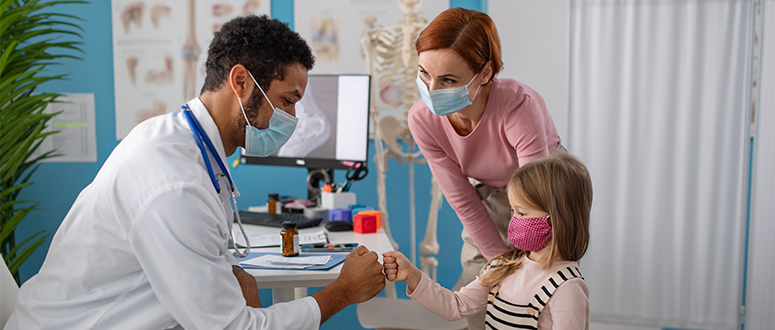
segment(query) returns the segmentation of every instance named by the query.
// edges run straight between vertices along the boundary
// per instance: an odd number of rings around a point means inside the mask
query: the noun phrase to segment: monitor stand
[[[323,184],[332,184],[334,181],[334,169],[316,168],[308,168],[307,182],[308,192],[308,200],[313,201],[317,201],[321,190],[320,181],[323,181]]]

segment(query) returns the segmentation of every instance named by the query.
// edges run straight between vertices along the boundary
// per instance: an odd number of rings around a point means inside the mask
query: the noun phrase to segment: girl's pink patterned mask
[[[533,218],[524,218],[512,217],[509,224],[508,231],[508,240],[512,243],[519,249],[529,251],[538,251],[544,248],[552,239],[552,228],[548,220],[549,214],[545,217]]]

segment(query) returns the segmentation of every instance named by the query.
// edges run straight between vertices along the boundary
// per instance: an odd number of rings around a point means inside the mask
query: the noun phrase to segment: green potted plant
[[[60,93],[35,92],[38,86],[48,81],[63,79],[63,74],[47,74],[47,67],[57,64],[60,59],[81,59],[67,52],[80,51],[82,27],[74,23],[81,18],[56,12],[54,7],[62,4],[85,3],[80,1],[0,0],[0,48],[3,52],[0,57],[0,249],[4,261],[19,284],[19,267],[49,236],[44,229],[18,242],[14,231],[28,213],[37,206],[38,202],[18,199],[21,189],[34,183],[29,180],[39,166],[39,161],[56,156],[53,150],[36,155],[36,151],[45,137],[57,131],[44,132],[48,121],[55,115],[42,112],[50,102],[55,102]]]

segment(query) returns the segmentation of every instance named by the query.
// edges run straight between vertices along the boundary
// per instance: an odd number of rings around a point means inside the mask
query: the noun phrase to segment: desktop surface
[[[295,270],[263,269],[246,269],[246,271],[255,277],[259,288],[270,288],[275,289],[303,287],[318,287],[328,285],[338,277],[343,263],[327,271]],[[383,262],[381,253],[394,250],[385,230],[379,229],[376,233],[360,234],[351,231],[337,232],[327,232],[329,242],[333,244],[342,243],[357,243],[365,246],[371,251],[375,251],[378,255],[379,261]],[[248,236],[258,235],[275,234],[279,235],[280,231],[278,228],[245,224],[245,229]],[[281,249],[277,247],[269,247],[267,248],[250,248],[254,252],[270,252],[281,253]],[[302,234],[325,230],[323,226],[317,226],[298,230]],[[324,254],[349,254],[339,252],[327,253]]]

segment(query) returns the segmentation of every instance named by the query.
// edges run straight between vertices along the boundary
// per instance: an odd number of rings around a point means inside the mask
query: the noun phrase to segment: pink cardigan
[[[513,171],[521,165],[535,159],[549,156],[555,149],[560,140],[552,119],[541,96],[530,87],[511,79],[494,79],[487,103],[480,121],[471,133],[466,136],[459,136],[446,117],[433,114],[421,99],[409,110],[408,119],[409,127],[423,154],[427,159],[433,175],[440,185],[447,200],[485,258],[490,259],[507,250],[476,191],[466,178],[471,177],[489,185],[501,187],[506,185]]]
[[[489,290],[482,286],[478,278],[458,291],[454,293],[435,282],[423,273],[423,277],[412,293],[407,287],[407,295],[430,311],[447,320],[455,320],[470,316],[486,309]],[[538,323],[538,329],[574,329],[583,330],[589,319],[589,291],[585,281],[579,278],[574,278],[562,283],[556,290],[539,316]],[[499,293],[501,298],[513,304],[527,305],[548,278],[562,268],[567,267],[578,267],[577,262],[567,261],[554,262],[551,268],[545,271],[541,269],[541,264],[526,258],[521,267],[501,282]]]

